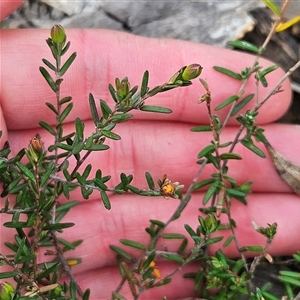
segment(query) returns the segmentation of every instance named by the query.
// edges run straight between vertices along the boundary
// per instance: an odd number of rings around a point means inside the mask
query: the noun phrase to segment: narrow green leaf
[[[81,120],[81,119],[77,117],[75,121],[75,125],[77,136],[80,142],[83,141],[84,135],[83,137],[84,128],[84,124]]]
[[[25,228],[30,227],[32,226],[28,226],[27,223],[28,222],[22,222],[18,221],[16,222],[5,222],[3,225],[8,228]]]
[[[226,191],[230,197],[235,197],[233,198],[237,197],[240,198],[238,197],[243,197],[243,198],[247,196],[247,193],[244,192],[240,190],[232,188],[226,188]]]
[[[50,87],[55,93],[58,92],[59,89],[49,73],[48,72],[44,67],[40,67],[39,69],[41,73],[47,82]]]
[[[109,245],[110,249],[112,250],[120,256],[125,259],[132,262],[135,260],[131,255],[124,250],[114,245]]]
[[[71,96],[67,96],[65,97],[60,100],[59,101],[59,105],[62,105],[71,101],[72,99],[72,97]]]
[[[112,111],[111,109],[104,100],[100,99],[100,106],[104,119],[106,119],[110,116],[108,115],[111,115]]]
[[[137,249],[142,250],[146,250],[146,247],[142,244],[141,243],[126,239],[121,239],[120,242],[121,243],[124,245]]]
[[[90,289],[87,289],[84,293],[82,300],[89,300],[90,294]]]
[[[253,99],[254,95],[255,94],[251,94],[249,95],[244,98],[235,106],[230,115],[231,116],[233,116],[237,113],[249,102]]]
[[[215,180],[214,178],[211,178],[203,180],[202,181],[197,183],[193,185],[193,190],[196,190],[201,188],[207,185],[212,184]]]
[[[56,143],[56,147],[64,150],[72,152],[71,151],[73,150],[73,146],[71,145],[60,143]]]
[[[129,189],[132,193],[140,195],[141,194],[141,190],[129,184],[128,186],[127,184],[128,191]]]
[[[185,239],[185,236],[183,234],[175,233],[164,233],[166,234],[162,234],[161,237],[165,239]]]
[[[185,250],[188,244],[188,239],[186,238],[184,238],[182,242],[177,251],[178,254],[182,254]]]
[[[205,194],[202,202],[204,205],[208,202],[213,195],[215,193],[216,193],[219,188],[219,185],[222,183],[218,180],[216,180],[209,188]]]
[[[142,83],[141,86],[141,90],[140,94],[142,98],[146,93],[147,93],[149,89],[148,88],[149,74],[148,70],[146,70],[143,75]]]
[[[70,294],[70,298],[73,299],[77,299],[76,294],[76,290],[77,286],[76,282],[75,282],[72,280],[71,280],[69,288]]]
[[[105,208],[108,210],[112,209],[111,208],[111,204],[106,192],[103,190],[100,191],[101,198]]]
[[[215,146],[213,145],[208,145],[199,152],[197,157],[200,158],[205,157],[209,154],[213,153],[215,150]]]
[[[155,188],[154,181],[152,175],[148,172],[145,173],[146,180],[150,190],[154,190]]]
[[[262,0],[264,3],[275,15],[280,16],[280,9],[274,1],[270,0]]]
[[[23,174],[29,179],[33,182],[35,182],[35,177],[33,173],[25,166],[21,163],[20,162],[16,162],[16,164]]]
[[[277,65],[273,65],[271,66],[270,66],[261,71],[260,72],[261,75],[264,76],[265,76],[270,73],[276,70],[277,68],[278,70],[278,66]]]
[[[104,136],[111,139],[116,140],[120,140],[121,138],[119,135],[114,133],[110,131],[104,130],[101,131]]]
[[[59,71],[60,76],[63,76],[68,69],[71,65],[75,59],[77,54],[76,53],[76,52],[72,53],[71,55],[64,64]]]
[[[73,107],[73,103],[69,103],[65,109],[64,109],[59,117],[59,122],[63,123],[62,122],[64,121],[71,111]]]
[[[265,249],[261,246],[244,246],[246,247],[242,247],[238,250],[242,252],[248,251],[255,252],[263,252],[264,250]]]
[[[11,272],[1,272],[0,275],[0,279],[9,278],[13,277],[18,275],[18,272],[13,271]]]
[[[243,79],[241,75],[230,70],[229,69],[217,66],[214,66],[213,69],[219,72],[229,76],[233,78],[238,80],[242,80]]]
[[[114,88],[111,84],[109,84],[108,88],[111,95],[114,101],[117,103],[119,102],[119,100],[117,96],[116,90]]]
[[[107,190],[107,186],[103,183],[102,179],[96,178],[94,180],[95,187],[96,186],[102,190],[106,191]]]
[[[235,41],[229,41],[228,40],[227,45],[229,45],[236,48],[247,51],[252,52],[257,54],[261,52],[261,49],[259,48],[255,45],[249,42],[241,40],[237,40]]]
[[[147,269],[153,260],[155,259],[156,253],[155,251],[152,251],[148,256],[146,260],[145,261],[142,266],[142,270],[143,270]]]
[[[157,287],[169,284],[170,282],[171,284],[172,278],[164,278],[166,279],[161,279],[163,280],[159,281],[152,286],[153,287]]]
[[[230,235],[226,240],[223,245],[223,247],[228,247],[234,239],[234,236],[232,235]]]
[[[252,140],[248,139],[243,139],[242,141],[241,139],[241,144],[247,148],[254,153],[263,158],[265,158],[266,157],[264,152],[256,146],[253,144]]]
[[[50,62],[46,59],[42,59],[42,60],[46,66],[48,66],[52,71],[56,72],[56,67]]]
[[[58,112],[54,106],[55,105],[50,104],[52,103],[47,102],[45,103],[47,107],[51,109],[57,116],[58,114]]]
[[[230,97],[225,100],[218,105],[216,106],[214,110],[217,111],[222,109],[223,108],[236,101],[240,98],[238,97],[240,96],[234,95]]]
[[[203,132],[212,131],[212,130],[211,126],[205,125],[200,125],[202,126],[197,126],[190,129],[192,132]]]
[[[49,224],[45,224],[45,227],[44,225],[43,230],[61,230],[61,229],[73,227],[76,224],[69,222],[67,223],[63,223]]]
[[[56,207],[56,212],[60,212],[66,210],[68,210],[77,205],[81,202],[77,200],[74,201],[71,201],[64,204],[60,205]]]
[[[56,135],[56,131],[47,123],[43,121],[41,121],[40,120],[39,125],[51,134],[55,136]]]
[[[223,153],[221,154],[220,154],[219,158],[223,160],[232,159],[241,160],[242,158],[239,154],[233,153]]]
[[[109,146],[108,145],[100,144],[94,144],[89,147],[85,146],[84,150],[85,149],[86,150],[97,151],[101,151],[109,149]]]
[[[96,124],[98,124],[100,120],[98,112],[96,106],[94,98],[92,94],[90,92],[89,97],[89,104],[92,118],[96,126],[98,125]]]
[[[170,253],[163,253],[162,256],[167,259],[177,262],[181,264],[184,264],[185,262],[185,261],[181,256]]]
[[[161,221],[152,219],[148,220],[151,222],[149,223],[156,225],[160,227],[164,227],[165,225],[165,223]]]
[[[225,237],[222,236],[218,237],[210,238],[209,240],[205,241],[205,244],[206,246],[220,242],[220,241]]]
[[[44,173],[41,179],[40,186],[42,189],[46,184],[51,175],[55,169],[55,164],[52,162],[50,162],[47,166],[47,170],[45,174]]]
[[[61,52],[61,56],[63,56],[68,50],[70,46],[70,42],[67,42],[66,46],[63,48]]]
[[[172,113],[172,110],[168,108],[158,106],[154,106],[144,105],[140,108],[141,111],[150,112],[163,113],[167,114]]]
[[[111,119],[113,121],[111,122],[118,123],[122,123],[128,121],[128,119],[132,118],[133,116],[132,114],[122,113],[118,114],[114,114]]]

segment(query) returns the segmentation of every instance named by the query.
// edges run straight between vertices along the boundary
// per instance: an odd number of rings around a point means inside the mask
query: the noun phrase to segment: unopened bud
[[[13,298],[15,292],[14,288],[11,284],[7,282],[2,282],[0,286],[0,299],[3,300],[10,300],[14,298],[14,296]]]
[[[51,38],[54,43],[57,43],[64,44],[66,40],[66,36],[64,28],[60,25],[54,25],[51,30]]]
[[[188,81],[193,79],[197,77],[201,74],[202,70],[202,67],[198,64],[192,64],[188,66],[183,70],[181,77],[184,81]]]

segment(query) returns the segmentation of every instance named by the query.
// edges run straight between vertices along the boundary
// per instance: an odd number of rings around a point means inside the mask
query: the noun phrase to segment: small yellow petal
[[[279,24],[276,28],[276,32],[284,31],[286,29],[290,27],[300,21],[300,15],[298,16],[296,16],[290,20],[286,22],[283,22],[279,23]]]

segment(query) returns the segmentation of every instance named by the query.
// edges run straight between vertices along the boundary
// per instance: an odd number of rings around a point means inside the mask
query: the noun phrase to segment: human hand
[[[140,83],[143,72],[149,70],[151,87],[164,82],[183,65],[198,63],[204,67],[201,77],[208,82],[212,95],[212,105],[215,106],[238,91],[240,83],[214,71],[211,66],[217,65],[240,71],[254,62],[252,56],[204,45],[174,40],[151,39],[105,30],[67,30],[68,39],[71,43],[71,51],[77,51],[77,58],[65,77],[62,87],[63,95],[72,95],[75,107],[67,120],[66,130],[72,130],[74,117],[79,117],[86,122],[86,132],[94,131],[94,124],[91,120],[87,98],[89,91],[98,99],[110,99],[107,87],[117,77],[128,77],[132,85]],[[145,187],[144,172],[149,171],[155,179],[160,179],[165,172],[172,181],[178,181],[188,186],[199,168],[195,163],[197,154],[212,139],[210,133],[200,134],[190,132],[191,127],[208,122],[205,106],[197,103],[199,96],[204,93],[202,86],[196,82],[192,86],[161,94],[149,100],[148,104],[170,107],[174,112],[169,116],[136,112],[134,119],[116,128],[116,132],[122,136],[121,141],[111,143],[111,150],[93,154],[90,162],[94,168],[100,168],[105,175],[112,174],[112,185],[118,181],[120,172],[134,175],[136,186]],[[108,212],[94,193],[88,201],[83,201],[63,219],[77,224],[64,232],[66,240],[84,239],[84,243],[71,256],[83,257],[83,263],[72,270],[83,289],[91,288],[92,294],[91,299],[107,299],[120,281],[114,253],[109,248],[109,244],[117,244],[120,237],[147,243],[148,237],[143,229],[149,225],[149,219],[167,220],[178,205],[178,200],[159,198],[143,198],[133,195],[111,195],[112,210]],[[8,139],[14,154],[20,149],[28,146],[29,140],[39,132],[46,147],[52,143],[52,138],[37,125],[41,119],[53,124],[55,120],[44,103],[54,101],[53,94],[38,71],[42,58],[51,59],[47,45],[43,42],[49,35],[49,30],[2,30],[1,115],[2,144]],[[299,225],[297,212],[300,206],[299,198],[280,179],[268,158],[263,160],[239,145],[235,151],[243,156],[244,160],[230,163],[230,175],[242,183],[253,179],[252,193],[248,198],[248,207],[237,202],[233,203],[232,214],[238,225],[237,234],[241,246],[265,243],[263,238],[251,228],[251,220],[262,226],[277,221],[278,232],[268,251],[274,255],[292,254],[300,248],[294,237]],[[263,125],[267,137],[277,150],[296,163],[300,149],[300,143],[295,143],[300,133],[299,127],[272,123],[286,111],[290,103],[291,93],[287,80],[282,87],[283,92],[275,95],[263,106],[257,119],[258,124]],[[141,299],[157,299],[165,295],[170,299],[192,296],[192,281],[183,280],[180,273],[174,276],[171,285],[147,291]],[[198,208],[202,206],[203,191],[192,194],[193,198],[180,218],[171,224],[167,231],[185,233],[183,225],[187,223],[195,229],[197,225]],[[270,88],[264,89],[259,88],[259,99],[263,98],[284,73],[280,70],[271,74],[268,78]],[[222,134],[225,143],[237,132],[237,123],[232,120]],[[158,261],[158,266],[162,275],[174,269],[173,263]],[[12,240],[11,231],[2,227],[1,233],[2,241]],[[253,79],[246,88],[245,95],[257,90]],[[228,247],[223,251],[230,256],[237,256],[235,247]],[[213,170],[208,166],[201,178],[208,178]],[[81,199],[80,192],[73,194],[73,199]],[[219,114],[223,120],[226,114],[225,110]],[[194,266],[188,266],[184,271],[191,271]],[[131,298],[128,289],[123,295]],[[271,64],[262,60],[261,64],[265,66]],[[161,241],[158,246],[162,248],[166,245]],[[1,214],[1,223],[7,220]],[[172,244],[168,244],[168,250],[172,251]],[[0,251],[5,251],[2,243]]]

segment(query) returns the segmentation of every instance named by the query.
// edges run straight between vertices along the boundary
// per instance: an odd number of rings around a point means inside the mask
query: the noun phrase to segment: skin
[[[214,71],[211,66],[217,65],[230,68],[238,72],[253,63],[253,56],[199,44],[173,40],[151,39],[105,30],[74,29],[66,31],[71,44],[70,52],[77,51],[77,59],[66,75],[62,86],[63,96],[73,95],[74,109],[67,120],[66,131],[74,130],[72,121],[77,116],[86,122],[86,135],[95,129],[90,117],[87,98],[90,91],[96,99],[104,99],[113,105],[108,94],[107,85],[114,82],[114,78],[128,76],[132,86],[140,83],[143,72],[148,69],[150,73],[150,87],[163,83],[185,64],[198,63],[203,66],[202,76],[209,84],[213,101],[212,106],[216,106],[229,96],[237,93],[240,83]],[[148,104],[167,106],[173,110],[172,115],[163,115],[135,112],[133,120],[116,128],[115,132],[122,136],[122,141],[109,142],[112,150],[92,155],[89,162],[96,168],[101,168],[104,174],[112,175],[111,186],[118,182],[120,172],[135,175],[134,185],[145,189],[144,171],[149,171],[157,181],[166,173],[172,181],[178,181],[187,187],[200,166],[195,164],[197,153],[213,139],[210,134],[198,134],[189,131],[191,127],[208,122],[205,104],[197,104],[198,99],[205,91],[196,79],[192,86],[159,95],[149,100]],[[118,239],[125,238],[147,243],[149,239],[143,228],[149,226],[149,219],[167,220],[178,204],[178,200],[159,198],[141,198],[133,195],[111,196],[112,209],[106,212],[96,192],[89,201],[82,201],[79,190],[72,195],[72,200],[79,199],[82,203],[72,210],[63,220],[75,222],[76,226],[64,231],[64,238],[72,241],[83,238],[84,242],[74,253],[70,252],[70,257],[83,257],[83,263],[72,269],[83,289],[91,288],[93,299],[107,299],[120,281],[114,253],[108,248],[110,244],[120,245]],[[1,30],[1,103],[0,128],[3,132],[1,146],[7,139],[14,153],[28,145],[30,139],[39,132],[46,147],[53,141],[36,123],[42,119],[54,125],[54,116],[44,104],[46,101],[54,103],[55,97],[38,71],[42,57],[53,61],[47,45],[43,42],[49,35],[49,30]],[[289,255],[299,250],[300,242],[293,236],[300,228],[298,212],[300,208],[300,200],[280,178],[274,169],[269,157],[263,160],[239,145],[235,151],[243,156],[243,161],[229,163],[230,175],[240,183],[253,180],[252,193],[248,198],[248,207],[233,200],[232,215],[238,224],[237,235],[241,245],[265,245],[265,239],[252,229],[251,220],[263,227],[272,222],[278,222],[278,233],[268,250],[271,255]],[[288,159],[299,165],[300,142],[296,142],[300,134],[300,126],[275,124],[275,120],[284,114],[290,105],[291,93],[289,82],[285,81],[282,86],[282,92],[275,95],[263,106],[257,119],[259,125],[265,129],[265,135],[273,146]],[[192,282],[181,278],[184,272],[195,270],[195,266],[188,266],[185,270],[175,275],[171,285],[146,292],[140,299],[158,299],[163,296],[174,299],[192,296]],[[195,229],[198,224],[198,208],[202,206],[203,191],[194,194],[192,199],[180,219],[170,225],[167,231],[185,233],[183,225],[187,223]],[[284,71],[278,70],[268,76],[269,88],[258,88],[258,101],[264,97],[283,75]],[[14,11],[23,1],[0,2],[2,19]],[[238,127],[236,121],[231,121],[222,134],[222,141],[226,142],[234,137]],[[164,261],[157,261],[162,276],[173,270],[174,264]],[[176,249],[175,242],[161,241],[158,246],[162,250],[166,247],[171,251]],[[11,231],[1,227],[1,241],[12,240]],[[223,250],[228,256],[237,257],[237,251],[233,245]],[[245,95],[257,90],[253,79],[245,89]],[[202,180],[209,177],[214,169],[207,167],[201,176]],[[126,284],[123,295],[131,298]],[[269,66],[270,62],[261,59],[262,66]],[[7,221],[7,216],[0,215],[1,223]],[[223,119],[227,115],[225,110],[218,115]],[[0,252],[8,253],[1,242]],[[218,249],[211,247],[211,253]],[[186,288],[177,288],[180,284]],[[67,200],[60,199],[61,204]]]

